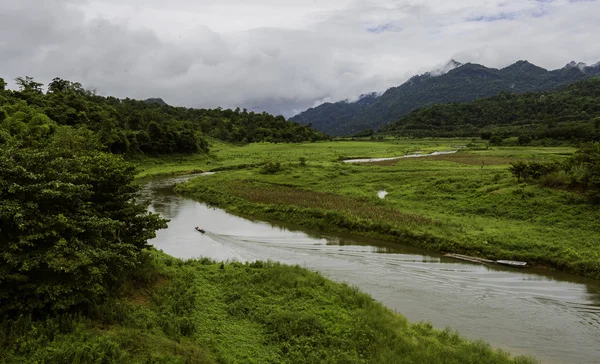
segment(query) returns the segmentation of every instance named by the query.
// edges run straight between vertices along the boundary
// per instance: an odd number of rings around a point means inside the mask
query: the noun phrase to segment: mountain
[[[418,137],[467,137],[485,135],[489,137],[495,135],[502,139],[509,137],[523,137],[518,140],[547,139],[588,141],[591,140],[600,140],[600,78],[590,78],[570,85],[558,90],[539,92],[529,92],[521,94],[504,92],[489,98],[478,99],[470,102],[439,104],[414,110],[398,120],[382,128],[382,132],[387,134]]]
[[[333,130],[339,125],[343,125],[346,121],[352,119],[361,110],[371,105],[377,101],[378,97],[376,93],[362,94],[356,102],[349,102],[346,100],[333,103],[325,103],[304,113],[310,112],[310,118],[295,121],[306,125],[311,124],[313,119],[320,126],[313,125],[313,128],[320,130]],[[290,121],[294,121],[299,116],[305,114],[303,113],[290,119]]]
[[[452,60],[441,69],[412,77],[402,85],[389,89],[381,95],[370,94],[367,100],[360,99],[355,102],[342,101],[334,103],[327,103],[307,110],[289,119],[304,124],[310,124],[318,130],[334,136],[349,135],[368,129],[376,130],[400,118],[415,109],[443,103],[458,102],[466,102],[481,98],[494,96],[503,91],[518,93],[556,89],[587,78],[600,75],[600,62],[591,66],[581,63],[571,62],[561,69],[549,71],[523,60],[501,69],[489,68],[482,65],[470,63],[463,64]]]

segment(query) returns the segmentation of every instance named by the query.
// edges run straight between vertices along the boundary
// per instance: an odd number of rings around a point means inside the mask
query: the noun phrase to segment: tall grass
[[[317,274],[296,266],[287,266],[272,262],[232,263],[222,264],[208,259],[181,261],[157,252],[151,252],[140,275],[146,283],[133,286],[118,299],[100,304],[89,314],[64,315],[45,319],[22,317],[4,320],[0,332],[0,362],[9,363],[280,363],[534,363],[534,359],[521,357],[512,359],[507,353],[491,349],[486,343],[467,341],[454,332],[434,330],[429,324],[411,324],[354,288],[333,282]]]

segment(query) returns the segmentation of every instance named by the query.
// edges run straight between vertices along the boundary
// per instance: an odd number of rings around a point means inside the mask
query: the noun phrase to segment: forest
[[[600,65],[581,67],[568,65],[560,69],[550,71],[525,61],[520,61],[501,69],[489,68],[482,65],[470,63],[461,64],[453,60],[448,64],[457,67],[444,74],[438,75],[430,73],[414,76],[401,85],[389,89],[380,95],[374,94],[363,95],[355,102],[342,101],[334,103],[326,103],[310,109],[290,119],[305,124],[311,123],[319,130],[334,136],[348,136],[369,129],[377,130],[403,117],[414,110],[440,104],[469,102],[478,99],[496,96],[502,92],[521,94],[528,92],[539,92],[559,89],[578,81],[600,76]]]
[[[80,83],[56,78],[50,82],[44,94],[42,84],[29,77],[20,77],[15,80],[20,90],[15,91],[7,90],[5,81],[0,78],[0,144],[11,138],[23,140],[42,138],[54,133],[58,127],[67,126],[77,130],[88,129],[106,151],[116,154],[132,155],[136,154],[157,155],[204,152],[208,151],[207,136],[233,143],[270,142],[299,142],[326,139],[325,135],[306,126],[286,121],[284,117],[238,109],[198,109],[169,106],[160,99],[150,99],[143,101],[100,96],[83,88]]]
[[[600,78],[593,78],[588,80],[580,81],[560,90],[544,92],[532,92],[521,94],[503,92],[496,96],[463,103],[441,104],[415,110],[393,123],[382,128],[381,133],[417,137],[435,136],[440,137],[457,137],[480,136],[485,139],[490,139],[495,145],[510,137],[518,137],[520,144],[529,144],[539,140],[586,141],[600,140]]]

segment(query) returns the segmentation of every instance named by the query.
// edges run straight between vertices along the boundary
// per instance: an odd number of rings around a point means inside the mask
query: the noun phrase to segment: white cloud
[[[407,1],[299,0],[217,1],[172,0],[168,2],[153,0],[92,0],[85,2],[74,0],[8,0],[0,3],[0,62],[3,66],[0,76],[10,79],[28,74],[45,83],[57,76],[80,82],[105,94],[134,98],[161,97],[171,104],[201,107],[244,107],[289,115],[320,102],[354,98],[362,93],[377,91],[399,84],[414,74],[428,71],[452,58],[462,62],[474,62],[501,68],[521,58],[546,68],[558,68],[572,60],[594,63],[600,60],[600,45],[597,41],[600,27],[596,14],[600,14],[600,1],[573,2],[561,0],[549,2],[526,0],[466,0],[462,1],[418,0]]]

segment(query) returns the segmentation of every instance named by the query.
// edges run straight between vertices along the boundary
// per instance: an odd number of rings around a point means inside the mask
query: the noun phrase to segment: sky
[[[211,108],[244,108],[289,116],[322,103],[346,99],[353,100],[363,93],[382,92],[405,81],[413,75],[442,68],[450,59],[500,68],[522,59],[548,69],[560,68],[572,60],[593,64],[600,61],[600,1],[590,0],[309,0],[168,0],[1,0],[0,5],[0,74],[14,89],[14,77],[31,76],[46,85],[54,76],[78,82],[102,95],[143,99],[158,96],[171,105]]]

